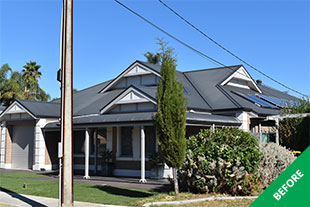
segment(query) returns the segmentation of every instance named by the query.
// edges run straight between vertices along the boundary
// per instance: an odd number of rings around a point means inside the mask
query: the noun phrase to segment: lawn
[[[121,205],[137,205],[137,202],[149,197],[159,194],[152,191],[136,189],[120,188],[107,186],[103,186],[82,184],[74,184],[74,200],[87,202],[108,204]],[[0,191],[9,191],[22,194],[41,196],[54,198],[58,198],[58,182],[35,180],[27,179],[27,178],[45,176],[27,173],[9,173],[7,174],[0,174]],[[23,188],[24,184],[28,184],[26,188]]]
[[[182,193],[177,197],[175,197],[173,192],[166,193],[162,193],[146,190],[123,188],[105,186],[81,184],[74,184],[74,200],[87,202],[117,205],[141,206],[145,203],[159,201],[167,201],[184,200],[214,196],[227,196],[229,195],[207,194],[200,194]],[[8,191],[23,194],[33,195],[54,198],[58,198],[58,182],[38,180],[33,180],[28,178],[35,177],[43,177],[46,175],[38,175],[30,173],[8,173],[6,174],[0,174],[0,191]],[[216,207],[233,206],[243,207],[244,206],[249,206],[255,199],[243,199],[241,200],[229,200],[219,201],[221,200],[209,201],[180,205],[163,205],[168,207],[178,206],[185,207],[208,206]],[[27,187],[23,187],[26,183]]]

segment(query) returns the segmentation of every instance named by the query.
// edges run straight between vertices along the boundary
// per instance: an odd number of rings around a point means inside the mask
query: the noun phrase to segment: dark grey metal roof
[[[271,96],[283,99],[289,100],[298,101],[299,99],[286,93],[265,85],[263,83],[262,85],[258,85],[261,90],[262,90],[263,94],[268,95],[266,96]]]
[[[245,89],[229,86],[222,86],[222,89],[235,101],[240,105],[240,108],[255,112],[256,113],[259,115],[265,116],[266,115],[272,115],[279,114],[280,108],[265,108],[258,106],[255,104],[235,94],[234,92],[239,92],[247,94],[252,94],[254,95],[258,92],[251,90]]]
[[[131,122],[148,121],[152,121],[155,114],[154,112],[143,112],[139,113],[130,113],[110,114],[96,115],[86,116],[74,117],[73,122],[74,125],[83,124],[107,124],[125,122]],[[48,123],[45,127],[46,129],[55,128],[59,128],[59,122],[50,122],[52,123]]]
[[[137,62],[145,66],[146,66],[156,72],[160,74],[161,68],[161,66],[156,64],[153,64],[146,62],[138,60],[135,62]]]
[[[141,112],[137,113],[129,113],[109,114],[95,115],[75,117],[73,120],[74,125],[80,125],[85,124],[89,125],[94,124],[100,124],[105,125],[103,124],[124,123],[142,122],[149,121],[154,121],[156,113],[154,112]],[[191,123],[195,122],[200,123],[200,122],[219,123],[227,123],[233,125],[240,125],[241,123],[240,121],[233,117],[217,115],[188,112],[187,113],[187,121],[191,121]],[[60,128],[59,122],[49,122],[45,127],[45,129]]]
[[[222,82],[241,67],[243,65],[235,65],[237,66],[224,67],[184,72],[176,71],[176,76],[177,80],[182,81],[184,90],[184,95],[188,100],[188,110],[193,109],[196,111],[209,111],[207,112],[226,110],[246,110],[253,111],[261,115],[271,115],[278,114],[281,109],[276,109],[262,108],[235,94],[231,91],[238,91],[246,93],[258,93],[250,89],[245,89],[229,86],[221,86],[220,83]],[[74,112],[74,116],[80,116],[74,119],[74,123],[86,122],[101,121],[105,122],[110,121],[117,121],[116,119],[127,121],[134,119],[138,119],[150,120],[152,112],[130,114],[109,114],[101,115],[99,111],[127,89],[115,89],[99,93],[104,88],[115,79],[113,79],[96,85],[77,92],[73,94]],[[17,100],[36,117],[58,117],[60,109],[59,99],[51,102],[41,102],[25,101]],[[259,87],[265,95],[292,100],[298,99],[285,93],[260,84]],[[152,86],[148,87],[144,86],[133,86],[154,99],[156,99],[157,86]],[[189,113],[189,119],[194,117],[203,119],[207,122],[211,116],[210,120],[217,121],[215,115],[200,114],[195,116]],[[141,61],[135,61],[149,68],[155,72],[160,73],[160,66]],[[219,119],[225,121],[235,123],[230,116],[226,121],[222,115]],[[87,116],[89,115],[97,115],[95,116]]]
[[[60,111],[60,105],[59,103],[45,102],[38,101],[20,100],[15,100],[20,104],[26,109],[34,116],[37,118],[55,118],[59,117]]]
[[[234,108],[238,107],[216,86],[230,76],[234,72],[242,66],[238,65],[236,66],[224,67],[218,68],[201,70],[184,72],[184,74],[201,95],[205,101],[209,104],[212,110]]]

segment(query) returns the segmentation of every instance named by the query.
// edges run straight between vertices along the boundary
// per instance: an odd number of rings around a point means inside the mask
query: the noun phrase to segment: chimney
[[[258,79],[257,81],[256,79],[256,83],[259,85],[262,85],[262,80]]]

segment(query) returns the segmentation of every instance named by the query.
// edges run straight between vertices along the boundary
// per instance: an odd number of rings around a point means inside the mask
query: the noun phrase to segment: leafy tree
[[[167,43],[160,41],[159,43],[161,47],[161,80],[158,86],[156,95],[157,101],[156,127],[159,139],[158,143],[162,153],[165,163],[173,169],[174,187],[176,195],[178,195],[179,191],[177,176],[177,170],[181,167],[185,157],[186,144],[185,135],[186,113],[187,108],[184,97],[182,83],[180,83],[175,79],[176,61],[172,48],[167,48]]]
[[[25,97],[23,91],[24,82],[22,77],[21,74],[15,71],[13,72],[11,68],[10,68],[8,64],[5,64],[1,67],[0,72],[0,105],[4,105],[7,106],[11,104],[15,99],[24,99]],[[9,75],[10,73],[10,77],[8,77]]]
[[[10,68],[8,64],[5,64],[1,67],[0,72],[0,105],[3,105],[7,106],[11,104],[16,99],[23,99],[43,101],[49,101],[50,97],[43,89],[39,87],[38,80],[42,74],[39,70],[40,66],[34,62],[30,61],[30,63],[26,63],[22,72],[14,71]]]
[[[291,149],[296,150],[304,151],[309,145],[310,143],[310,117],[305,117],[307,118],[291,118],[283,119],[280,123],[279,128],[280,140],[280,144],[285,146]],[[310,113],[310,103],[309,98],[304,98],[292,104],[288,104],[288,107],[284,108],[283,111],[284,114],[293,114],[306,113]]]

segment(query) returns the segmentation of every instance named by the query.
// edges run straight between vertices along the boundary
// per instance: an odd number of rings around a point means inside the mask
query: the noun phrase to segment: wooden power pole
[[[73,0],[63,0],[63,26],[62,33],[63,31],[62,54],[61,84],[61,128],[62,152],[62,162],[61,185],[61,207],[72,207],[74,202],[73,197],[73,155],[72,151],[73,133],[72,121],[73,113],[73,100],[72,96],[73,92],[73,50]]]

